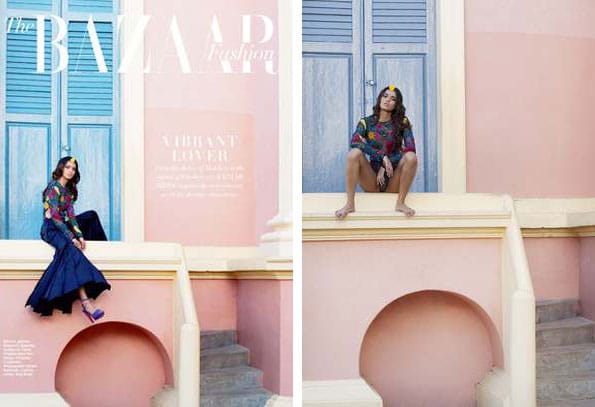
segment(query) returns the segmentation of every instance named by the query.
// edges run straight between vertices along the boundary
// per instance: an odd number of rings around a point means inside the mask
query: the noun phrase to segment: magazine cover
[[[291,9],[276,0],[197,2],[186,0],[1,0],[2,29],[0,33],[0,299],[3,311],[0,321],[1,359],[0,406],[246,406],[291,405],[292,383],[291,125],[291,104],[280,105],[280,88],[290,92],[291,53],[279,43],[284,30],[291,30]]]
[[[586,0],[555,1],[551,0],[304,0],[302,7],[303,204],[302,225],[302,397],[305,406],[476,407],[595,406],[595,345],[593,328],[595,316],[595,122],[592,111],[595,94],[595,2]]]

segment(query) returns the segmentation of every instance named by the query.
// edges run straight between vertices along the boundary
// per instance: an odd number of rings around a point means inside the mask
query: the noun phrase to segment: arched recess
[[[390,303],[377,315],[368,328],[363,340],[360,352],[360,374],[381,396],[385,405],[393,407],[438,406],[451,407],[475,406],[475,385],[494,367],[501,367],[503,363],[502,346],[496,327],[486,312],[476,303],[461,295],[445,291],[427,290],[409,294]]]
[[[119,322],[108,322],[91,326],[80,332],[71,339],[62,352],[58,361],[55,374],[55,388],[71,406],[149,406],[151,397],[162,389],[164,385],[171,385],[173,381],[173,367],[165,349],[157,337],[147,330],[134,324]]]

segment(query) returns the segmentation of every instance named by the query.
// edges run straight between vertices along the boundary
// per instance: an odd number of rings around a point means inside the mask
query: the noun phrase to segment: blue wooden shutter
[[[344,190],[344,162],[353,128],[361,116],[361,106],[362,96],[361,81],[363,65],[361,47],[361,36],[362,4],[361,0],[304,0],[302,4],[303,48],[302,71],[303,84],[302,95],[302,108],[304,119],[302,123],[302,137],[303,155],[302,166],[303,192],[334,192]]]
[[[408,116],[412,123],[419,162],[418,171],[411,188],[412,192],[437,191],[438,174],[437,151],[436,61],[435,20],[435,0],[367,0],[367,6],[372,12],[366,16],[366,26],[364,51],[366,61],[365,80],[375,84],[366,88],[366,110],[370,112],[380,90],[390,84],[397,86],[402,92]]]
[[[113,34],[111,22],[94,22],[95,26],[108,71],[108,73],[102,73],[98,71],[98,67],[87,30],[87,22],[74,21],[69,23],[68,36],[68,48],[70,57],[68,68],[68,114],[75,116],[112,116],[113,112]]]
[[[52,0],[8,0],[7,5],[8,9],[18,9],[47,11],[52,10]]]
[[[23,19],[22,23],[27,25],[31,24],[33,28],[27,32],[15,32],[11,30],[7,35],[6,70],[6,113],[41,114],[49,115],[51,111],[51,49],[49,45],[51,34],[51,27],[48,21],[45,25],[45,73],[36,73],[37,65],[36,40],[37,30],[36,21],[32,19]]]
[[[303,0],[302,7],[302,28],[303,41],[308,42],[331,42],[352,43],[352,22],[353,18],[352,13],[352,0]]]
[[[69,0],[68,3],[68,7],[69,11],[74,12],[83,12],[106,13],[112,13],[114,6],[112,0]]]
[[[425,0],[374,0],[372,13],[373,35],[373,42],[378,43],[425,43],[427,40],[427,5]]]
[[[100,73],[87,28],[86,14],[80,10],[95,10],[104,11],[112,8],[112,1],[94,1],[70,0],[67,15],[68,21],[68,47],[70,56],[65,88],[66,100],[66,113],[62,129],[67,138],[66,144],[70,147],[69,153],[77,158],[81,171],[80,198],[76,205],[77,212],[93,209],[98,213],[108,236],[112,240],[120,239],[120,173],[118,119],[117,76],[114,71],[117,64],[117,53],[114,52],[116,41],[114,30],[113,16],[102,14],[94,15],[94,24],[108,72]]]
[[[3,89],[4,107],[0,113],[0,217],[3,221],[0,225],[0,238],[34,239],[39,238],[39,230],[42,217],[41,192],[47,181],[58,141],[56,112],[58,106],[54,96],[57,82],[50,72],[52,68],[50,43],[51,37],[51,25],[47,20],[44,29],[45,36],[44,73],[37,73],[36,48],[37,25],[35,18],[23,18],[20,22],[20,27],[28,27],[28,31],[15,30],[20,11],[8,9],[5,29],[0,36],[0,43],[5,44],[6,53],[1,53],[5,75],[0,75],[0,88]],[[43,8],[42,2],[10,2],[9,6],[24,8],[32,8],[37,4]],[[11,30],[7,32],[11,17],[14,18]],[[38,9],[34,10],[42,14],[48,13]]]

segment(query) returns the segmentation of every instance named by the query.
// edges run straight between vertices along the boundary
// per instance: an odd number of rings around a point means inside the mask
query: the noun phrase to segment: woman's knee
[[[405,153],[403,157],[404,165],[413,166],[417,166],[418,160],[417,156],[414,152],[410,151],[409,151]]]
[[[363,153],[360,149],[356,148],[352,148],[348,153],[347,157],[348,161],[359,161],[360,157],[364,156],[363,155]]]

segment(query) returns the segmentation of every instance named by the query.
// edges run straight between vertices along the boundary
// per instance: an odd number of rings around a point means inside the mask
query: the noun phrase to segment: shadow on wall
[[[360,354],[360,374],[381,396],[385,406],[396,407],[434,406],[451,407],[475,406],[475,385],[495,366],[502,367],[502,346],[495,326],[485,311],[474,302],[460,295],[443,291],[420,291],[397,299],[383,309],[369,326],[363,341]]]
[[[61,354],[56,368],[55,381],[55,388],[70,405],[77,406],[149,406],[151,397],[165,386],[173,384],[173,372],[171,363],[164,347],[154,335],[145,329],[129,323],[108,322],[91,326],[77,334],[67,345]]]

